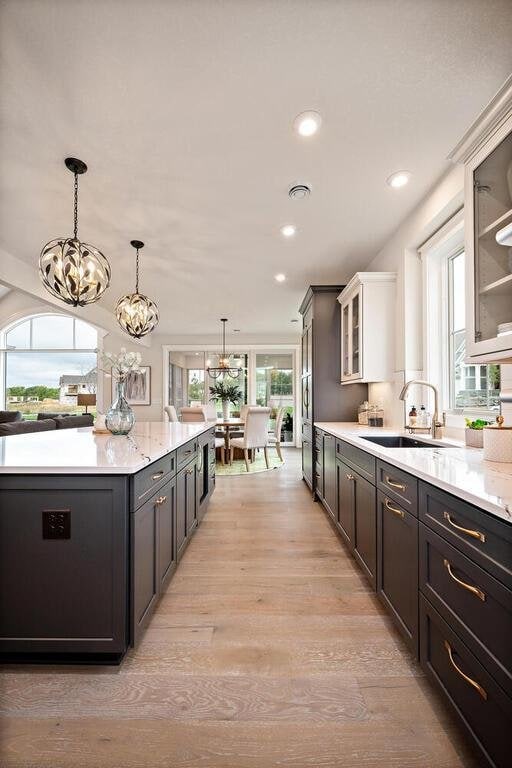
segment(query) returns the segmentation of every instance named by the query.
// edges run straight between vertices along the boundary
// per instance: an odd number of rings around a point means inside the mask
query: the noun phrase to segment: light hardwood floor
[[[408,654],[361,574],[339,541],[320,506],[314,503],[300,478],[300,453],[290,448],[283,468],[259,475],[220,478],[207,516],[194,538],[138,650],[130,652],[120,668],[20,667],[2,670],[0,765],[4,768],[266,768],[455,768],[475,766],[450,715]]]

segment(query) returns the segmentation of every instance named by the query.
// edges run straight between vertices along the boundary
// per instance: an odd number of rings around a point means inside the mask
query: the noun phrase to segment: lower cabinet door
[[[196,462],[194,461],[184,470],[186,481],[186,532],[187,537],[197,525],[197,490],[196,467]]]
[[[379,491],[377,499],[377,591],[380,598],[390,611],[395,623],[414,654],[418,656],[418,520],[395,501]]]
[[[376,500],[376,490],[374,486],[356,473],[351,473],[355,476],[353,482],[354,514],[354,556],[361,566],[372,586],[376,589],[377,543]]]
[[[313,477],[312,479],[313,469],[312,444],[310,440],[303,438],[302,447],[302,461],[303,477],[310,489],[313,487]]]
[[[176,478],[174,478],[163,487],[156,501],[157,511],[157,531],[158,553],[157,562],[158,584],[158,590],[160,594],[165,590],[175,569],[177,560],[176,547]]]
[[[324,504],[328,511],[335,520],[337,519],[337,499],[336,476],[336,442],[334,437],[328,434],[324,434],[323,439],[323,498]]]
[[[505,768],[510,765],[510,734],[512,730],[512,701],[457,635],[441,617],[424,596],[420,595],[420,658],[422,666],[432,681],[441,689],[458,716],[461,722],[480,750],[482,758],[478,765]]]
[[[354,512],[354,488],[355,474],[352,469],[338,459],[336,462],[336,476],[337,498],[337,523],[341,534],[351,550],[354,548],[354,531],[355,527]]]
[[[176,477],[176,540],[177,556],[180,556],[187,542],[187,480],[186,469],[179,471]]]
[[[132,532],[133,562],[132,581],[133,597],[132,601],[133,611],[133,620],[132,635],[133,643],[136,645],[152,614],[158,595],[159,589],[157,567],[157,548],[158,544],[157,523],[157,506],[155,502],[157,497],[154,497],[133,513]]]

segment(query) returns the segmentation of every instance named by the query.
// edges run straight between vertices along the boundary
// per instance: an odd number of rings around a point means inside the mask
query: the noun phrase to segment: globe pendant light
[[[207,370],[210,376],[216,379],[221,376],[223,377],[227,375],[234,379],[240,377],[241,369],[240,365],[236,367],[231,367],[229,357],[226,352],[225,336],[227,319],[222,317],[221,321],[222,325],[222,354],[220,357],[218,367],[208,367]]]
[[[73,306],[83,306],[96,302],[108,287],[110,282],[111,272],[109,263],[105,256],[94,246],[81,242],[78,238],[78,176],[87,172],[87,165],[77,158],[65,158],[65,165],[74,175],[74,233],[72,238],[58,238],[50,241],[43,247],[39,259],[39,273],[44,286],[51,295]]]
[[[132,240],[131,244],[136,250],[136,276],[135,293],[128,294],[119,299],[116,308],[116,316],[119,323],[124,330],[131,336],[135,338],[140,338],[153,331],[159,321],[158,309],[156,304],[143,294],[139,293],[139,250],[144,247],[144,243],[137,240]]]

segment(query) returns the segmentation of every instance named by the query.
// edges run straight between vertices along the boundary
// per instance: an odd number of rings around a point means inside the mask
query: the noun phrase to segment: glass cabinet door
[[[506,335],[512,340],[512,244],[510,240],[512,236],[512,132],[473,171],[474,204],[475,334],[475,342],[485,341]],[[509,229],[509,238],[505,237]]]
[[[350,378],[351,373],[349,349],[350,341],[350,321],[349,316],[350,304],[348,303],[342,306],[342,353],[343,379]]]
[[[351,374],[353,378],[357,378],[361,376],[360,355],[360,293],[358,292],[353,298],[351,304],[351,321],[350,325],[351,333]]]

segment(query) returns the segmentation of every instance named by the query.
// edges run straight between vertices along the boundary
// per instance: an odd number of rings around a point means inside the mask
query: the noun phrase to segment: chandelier
[[[208,367],[207,369],[208,373],[211,377],[216,379],[222,376],[229,376],[232,378],[238,378],[241,372],[241,361],[239,361],[237,366],[235,367],[230,366],[230,359],[226,352],[225,336],[227,319],[223,317],[220,321],[222,324],[222,353],[219,359],[218,366],[216,367]]]
[[[116,316],[119,324],[129,335],[135,338],[140,338],[153,331],[159,321],[158,309],[156,304],[145,295],[139,292],[139,250],[144,247],[144,242],[137,240],[132,240],[130,244],[136,249],[136,271],[135,292],[131,294],[127,294],[120,298],[116,306]]]
[[[96,247],[82,242],[78,238],[78,176],[87,172],[87,165],[81,160],[74,158],[65,158],[65,165],[74,175],[74,232],[72,238],[58,238],[50,241],[43,247],[39,259],[39,273],[44,286],[51,295],[73,306],[83,306],[96,302],[108,287],[110,282],[111,270],[108,260]]]

